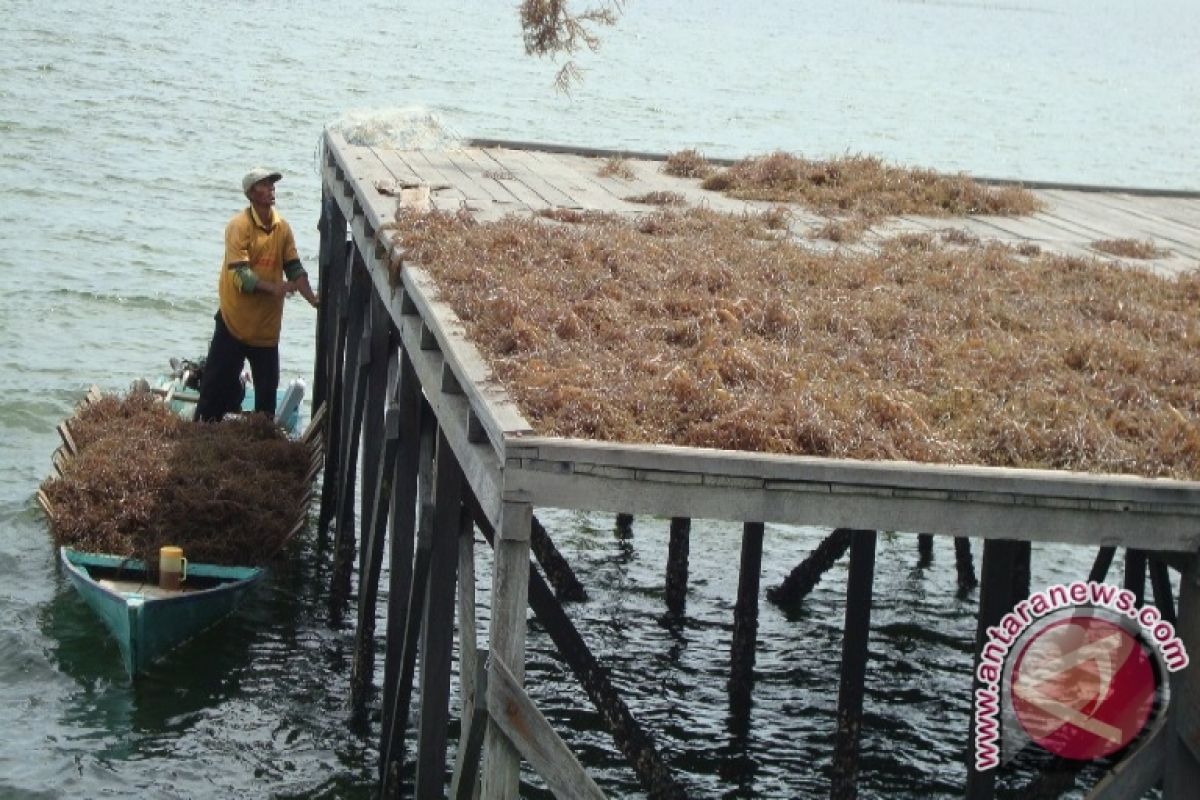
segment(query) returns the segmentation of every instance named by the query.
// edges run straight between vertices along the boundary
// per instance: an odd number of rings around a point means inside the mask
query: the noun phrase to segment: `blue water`
[[[124,681],[116,654],[57,572],[32,494],[49,469],[55,426],[93,382],[111,391],[163,368],[169,356],[200,356],[210,334],[223,225],[244,204],[237,181],[251,165],[280,168],[279,209],[293,224],[303,260],[315,266],[319,188],[315,154],[320,131],[331,122],[398,131],[399,145],[425,135],[494,137],[666,152],[694,146],[715,157],[785,148],[813,157],[860,151],[907,163],[996,177],[1200,189],[1200,4],[1188,0],[979,2],[735,3],[631,0],[597,53],[579,56],[584,78],[567,97],[553,92],[554,63],[524,57],[513,2],[166,3],[0,0],[0,394],[0,730],[0,797],[368,797],[376,736],[350,728],[346,713],[349,629],[330,629],[322,615],[326,574],[310,540],[254,606],[134,689]],[[673,629],[659,625],[666,522],[640,519],[632,542],[616,540],[605,518],[550,512],[545,519],[593,595],[571,611],[697,796],[780,797],[822,793],[837,689],[821,672],[836,664],[843,567],[832,572],[798,621],[764,607],[754,723],[746,738],[731,735],[722,689],[736,581],[728,567],[738,550],[737,527],[696,524],[688,620]],[[953,600],[953,563],[945,541],[932,568],[916,571],[914,542],[900,535],[882,543],[863,780],[867,795],[949,797],[962,779],[972,606]],[[552,681],[564,670],[536,627],[529,647],[534,693],[614,797],[638,794],[573,683]],[[298,301],[285,314],[284,376],[310,373],[314,314]],[[762,585],[777,583],[821,533],[770,529]],[[1039,549],[1034,582],[1079,576],[1089,555]]]

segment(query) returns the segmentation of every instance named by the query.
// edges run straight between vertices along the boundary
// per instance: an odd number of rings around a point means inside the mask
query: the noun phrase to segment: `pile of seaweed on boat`
[[[1061,469],[1200,480],[1200,276],[1161,277],[1145,270],[944,234],[903,235],[856,249],[813,249],[793,236],[779,210],[732,215],[699,209],[654,211],[630,220],[609,214],[564,221],[517,215],[481,225],[465,214],[397,212],[393,280],[408,262],[424,268],[534,429],[546,435],[833,457]]]
[[[190,561],[258,566],[270,560],[285,542],[306,502],[311,455],[307,446],[291,440],[265,415],[251,414],[216,423],[195,423],[181,418],[150,392],[134,391],[123,397],[104,395],[80,408],[68,424],[75,454],[61,463],[62,475],[49,478],[41,486],[49,505],[51,530],[55,543],[87,551],[143,558],[156,565],[158,548],[168,544],[181,546]]]

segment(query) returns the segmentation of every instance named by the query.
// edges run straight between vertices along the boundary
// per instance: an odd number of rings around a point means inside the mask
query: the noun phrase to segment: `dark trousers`
[[[201,379],[199,398],[194,416],[197,421],[219,421],[227,413],[240,411],[244,392],[239,379],[245,362],[249,360],[255,392],[255,411],[274,415],[276,410],[276,398],[279,381],[279,355],[277,346],[257,347],[243,344],[230,333],[219,311],[215,317],[215,328]]]

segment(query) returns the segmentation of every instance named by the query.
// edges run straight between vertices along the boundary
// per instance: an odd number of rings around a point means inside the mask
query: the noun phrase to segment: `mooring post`
[[[1133,549],[1126,549],[1124,569],[1124,588],[1134,594],[1136,604],[1139,608],[1144,605],[1145,593],[1146,557],[1144,551]]]
[[[852,534],[849,569],[846,591],[846,606],[838,702],[838,723],[832,773],[831,799],[836,800],[851,800],[857,796],[858,753],[861,725],[873,591],[873,582],[877,532],[872,530],[854,530]]]
[[[444,432],[439,431],[436,458],[434,527],[430,553],[426,608],[421,629],[420,705],[417,764],[414,796],[420,798],[442,797],[444,793],[446,762],[456,583],[462,506],[460,469]]]
[[[668,613],[678,617],[684,613],[688,586],[691,518],[685,517],[673,517],[670,522],[668,551],[665,584],[665,599]]]
[[[399,452],[395,464],[395,474],[390,513],[389,597],[387,617],[384,679],[382,695],[381,729],[386,737],[391,730],[391,714],[395,700],[394,696],[403,655],[405,630],[413,572],[413,555],[416,526],[416,506],[418,467],[420,462],[421,388],[415,369],[406,351],[399,352],[399,378],[396,408],[398,412]],[[386,742],[381,741],[381,754],[386,750]]]
[[[965,537],[955,537],[954,541],[955,549],[955,559],[959,597],[964,597],[978,586],[974,565],[970,541]]]
[[[1175,632],[1192,663],[1183,669],[1171,674],[1171,697],[1168,709],[1170,730],[1163,783],[1163,800],[1186,800],[1195,797],[1200,783],[1200,556],[1188,555],[1181,575],[1177,622]]]
[[[526,614],[529,585],[529,566],[532,507],[529,503],[506,501],[502,505],[500,527],[494,542],[494,567],[492,593],[492,616],[490,624],[490,657],[501,661],[519,684],[523,684],[525,669]],[[518,790],[519,754],[495,722],[489,720],[484,741],[484,759],[482,771],[482,797],[486,800],[515,800]]]
[[[919,557],[918,562],[919,566],[925,567],[932,563],[933,557],[933,534],[922,533],[918,535],[918,553]]]
[[[971,666],[973,676],[984,647],[988,641],[987,628],[998,625],[1002,617],[1013,607],[1013,583],[1012,576],[1015,564],[1017,549],[1014,541],[987,539],[984,544],[982,563],[983,582],[981,586],[974,659]],[[996,769],[981,771],[976,768],[975,753],[976,742],[975,713],[970,715],[967,749],[968,774],[965,796],[966,800],[991,800],[995,795]],[[976,698],[982,683],[976,675],[973,679],[972,699]]]
[[[758,598],[760,585],[762,552],[765,526],[760,522],[746,522],[743,527],[739,579],[737,597],[734,613],[734,624],[731,651],[731,667],[728,686],[733,706],[745,705],[741,701],[747,701],[752,693],[758,621]]]
[[[852,530],[844,528],[839,528],[832,531],[805,560],[794,568],[780,585],[767,589],[767,597],[770,602],[787,611],[794,611],[818,583],[822,577],[850,547],[852,540]]]

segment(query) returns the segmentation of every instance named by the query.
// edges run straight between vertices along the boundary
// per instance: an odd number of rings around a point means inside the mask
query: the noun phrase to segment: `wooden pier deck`
[[[574,440],[537,435],[505,393],[419,264],[406,263],[401,285],[393,285],[388,268],[393,245],[389,228],[399,203],[470,213],[480,221],[550,208],[595,210],[633,216],[649,208],[628,198],[659,190],[680,193],[690,204],[736,212],[776,205],[734,200],[661,172],[661,158],[627,153],[628,180],[599,174],[610,153],[489,141],[444,151],[404,151],[351,145],[331,131],[324,142],[320,314],[314,403],[330,407],[322,529],[333,521],[338,539],[334,581],[349,586],[349,560],[356,546],[353,507],[360,447],[362,464],[358,654],[353,681],[369,681],[373,610],[385,535],[390,537],[392,555],[380,793],[396,795],[418,642],[422,671],[415,796],[440,796],[447,749],[448,672],[457,580],[463,720],[450,794],[467,798],[478,780],[487,799],[516,797],[519,757],[528,761],[558,797],[603,796],[522,691],[527,601],[540,616],[556,614],[530,556],[536,540],[535,508],[548,507],[743,521],[743,592],[739,592],[739,619],[756,611],[763,522],[814,525],[853,531],[849,598],[832,798],[854,797],[876,530],[893,530],[985,539],[979,636],[1017,601],[1011,573],[1026,541],[1053,541],[1126,552],[1182,572],[1176,629],[1187,647],[1200,653],[1200,482],[1044,471],[844,460]],[[1167,252],[1143,265],[1168,274],[1200,267],[1200,196],[1039,186],[1046,209],[1028,218],[899,218],[873,229],[861,248],[897,232],[961,228],[983,239],[1036,243],[1044,250],[1071,255],[1098,255],[1090,245],[1100,239],[1149,239]],[[1090,796],[1097,799],[1136,797],[1160,782],[1168,799],[1188,797],[1200,778],[1200,669],[1193,666],[1174,676],[1168,724]],[[473,593],[460,587],[473,579],[472,522],[492,538],[494,551],[489,653],[477,649]],[[654,752],[652,738],[644,750],[623,748],[650,796],[684,796]],[[971,768],[964,797],[992,798],[996,774]],[[796,209],[790,225],[797,237],[824,223],[824,217]],[[619,698],[588,688],[594,703],[619,705]]]

